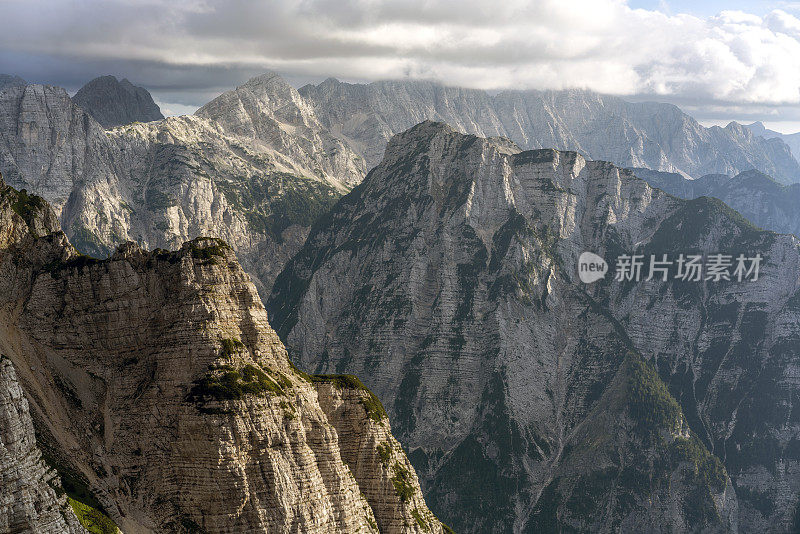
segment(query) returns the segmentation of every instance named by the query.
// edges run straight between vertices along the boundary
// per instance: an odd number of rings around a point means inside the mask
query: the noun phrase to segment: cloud
[[[800,104],[800,20],[796,15],[797,2],[786,2],[763,17],[731,10],[706,19],[672,12],[665,1],[660,11],[631,9],[625,0],[507,0],[503,2],[424,0],[271,0],[266,2],[197,0],[83,0],[79,2],[0,0],[0,19],[4,20],[4,31],[0,36],[0,71],[7,70],[37,80],[52,75],[67,86],[101,73],[118,73],[157,91],[163,101],[191,105],[258,72],[271,68],[300,80],[332,76],[354,80],[413,77],[435,79],[448,84],[495,90],[510,88],[554,89],[580,87],[620,95],[649,95],[663,99],[683,99],[696,104],[780,106]]]

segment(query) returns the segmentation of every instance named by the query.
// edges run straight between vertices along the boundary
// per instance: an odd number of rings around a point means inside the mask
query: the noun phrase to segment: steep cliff
[[[800,428],[791,408],[799,387],[793,375],[798,364],[797,307],[800,261],[797,238],[757,230],[721,202],[705,198],[686,202],[654,189],[628,171],[572,153],[549,150],[522,151],[506,141],[462,135],[441,124],[424,123],[392,138],[383,161],[313,229],[305,245],[276,281],[268,307],[273,324],[302,364],[319,372],[355,372],[386,403],[399,439],[407,445],[433,511],[460,531],[536,532],[540,530],[790,532],[800,492],[798,444]],[[637,283],[612,281],[615,258],[623,254],[707,254],[719,253],[765,257],[758,281],[712,283],[654,279]],[[611,263],[612,274],[590,286],[577,277],[577,260],[582,251],[594,251]]]
[[[135,122],[146,122],[163,119],[164,117],[148,91],[141,87],[135,86],[126,79],[119,81],[115,76],[102,76],[92,80],[77,91],[73,98],[73,102],[86,111],[101,125],[105,128],[110,128]]]
[[[46,466],[36,445],[36,439],[27,401],[17,380],[11,361],[0,355],[0,532],[27,533],[80,534],[84,531],[69,506],[56,474]]]
[[[113,155],[109,153],[102,127],[83,110],[74,105],[66,91],[58,87],[38,85],[14,86],[0,93],[0,171],[9,184],[35,192],[46,197],[56,210],[60,211],[73,191],[85,182],[114,180]]]
[[[177,248],[186,240],[205,234],[223,238],[233,246],[265,296],[286,260],[299,249],[314,218],[333,204],[347,187],[335,176],[319,169],[339,172],[335,162],[342,157],[334,153],[304,151],[299,130],[284,140],[286,145],[272,146],[268,140],[231,136],[215,121],[190,116],[125,126],[107,132],[82,109],[73,103],[63,89],[34,85],[6,90],[0,96],[0,166],[10,184],[40,194],[52,203],[68,236],[78,249],[93,256],[106,257],[122,242],[135,241],[144,247]]]
[[[0,184],[0,351],[13,362],[34,416],[41,445],[61,476],[100,505],[124,532],[378,532],[441,532],[442,528],[423,502],[418,483],[401,448],[393,447],[390,464],[383,464],[382,444],[394,443],[381,403],[352,377],[313,377],[295,370],[271,326],[254,287],[227,245],[218,239],[197,238],[173,253],[158,249],[149,253],[129,242],[104,261],[79,255],[60,231],[54,215],[43,200]]]

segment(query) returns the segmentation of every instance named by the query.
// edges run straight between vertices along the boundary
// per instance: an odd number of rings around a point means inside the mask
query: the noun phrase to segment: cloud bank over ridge
[[[53,76],[52,82],[74,88],[95,74],[116,72],[152,89],[162,100],[199,105],[212,95],[266,69],[274,69],[301,82],[332,76],[353,80],[397,78],[426,78],[454,85],[494,90],[513,88],[557,89],[576,87],[640,98],[650,97],[745,116],[752,113],[777,120],[800,119],[800,46],[800,13],[795,2],[776,2],[763,16],[729,10],[707,18],[630,7],[626,0],[509,0],[500,4],[475,0],[456,2],[437,0],[378,1],[374,0],[290,0],[213,2],[204,0],[86,0],[79,3],[9,0],[0,2],[0,13],[7,29],[0,35],[0,69],[33,79]]]

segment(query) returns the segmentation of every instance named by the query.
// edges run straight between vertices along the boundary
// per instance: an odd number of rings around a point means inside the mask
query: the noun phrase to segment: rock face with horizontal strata
[[[790,408],[797,390],[800,255],[797,238],[757,230],[721,202],[705,198],[686,202],[654,189],[631,173],[604,162],[586,161],[579,154],[549,150],[522,151],[508,142],[462,135],[442,124],[424,123],[394,137],[381,164],[324,219],[277,280],[267,307],[274,325],[290,349],[308,369],[356,373],[385,401],[397,436],[408,447],[432,510],[455,528],[469,532],[614,531],[626,526],[636,531],[703,530],[729,532],[788,532],[793,529],[800,490],[800,426]],[[703,283],[660,282],[620,283],[607,278],[588,287],[578,280],[576,260],[583,251],[593,251],[612,263],[619,254],[761,254],[766,259],[757,282]]]
[[[204,234],[224,238],[239,254],[248,272],[254,275],[259,290],[266,295],[276,274],[302,243],[313,220],[349,188],[344,184],[360,180],[366,169],[338,141],[322,136],[312,115],[292,118],[280,97],[293,98],[275,88],[276,97],[260,94],[277,109],[261,106],[252,117],[259,135],[238,135],[223,128],[227,115],[235,115],[234,97],[223,95],[210,108],[221,122],[197,116],[177,117],[155,122],[132,124],[106,132],[88,113],[71,101],[65,90],[49,86],[31,85],[9,89],[0,95],[0,168],[10,185],[43,195],[54,207],[68,236],[78,249],[93,256],[106,257],[122,242],[135,241],[145,248],[177,248],[187,240]]]
[[[362,448],[358,466],[348,467],[343,453],[362,446],[348,443],[349,438],[377,444],[390,439],[382,407],[374,418],[360,416],[361,398],[375,399],[367,392],[326,392],[345,399],[335,407],[349,414],[347,423],[358,431],[340,433],[321,407],[316,382],[293,369],[249,278],[239,266],[231,249],[220,240],[200,238],[173,252],[145,252],[132,242],[123,246],[110,259],[101,261],[78,255],[58,229],[56,220],[46,203],[2,185],[0,193],[0,349],[13,362],[57,468],[85,485],[124,532],[184,532],[199,529],[212,533],[293,531],[312,532],[377,532],[377,525],[389,525],[388,532],[440,532],[442,528],[425,506],[413,473],[405,481],[409,497],[400,503],[397,488],[384,485],[376,492],[374,480],[383,476],[371,458],[379,454]],[[393,457],[405,467],[409,464],[398,448]]]
[[[36,444],[36,439],[27,401],[19,384],[11,361],[0,355],[0,532],[40,534],[79,534],[85,532],[78,522],[62,491],[60,495],[55,491],[61,486],[57,475],[45,465]]]

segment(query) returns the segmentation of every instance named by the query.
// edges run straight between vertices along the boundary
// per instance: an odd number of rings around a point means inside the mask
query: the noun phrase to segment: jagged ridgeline
[[[267,73],[217,97],[192,115],[158,120],[160,113],[146,90],[108,76],[91,81],[72,98],[61,88],[28,84],[18,78],[0,76],[0,168],[10,185],[40,194],[52,204],[71,243],[83,253],[107,258],[121,242],[134,241],[144,248],[178,248],[187,240],[203,235],[222,238],[231,245],[264,299],[269,295],[274,278],[303,244],[311,222],[363,179],[369,169],[381,161],[389,138],[426,119],[442,120],[462,132],[484,136],[506,136],[525,148],[574,149],[590,159],[600,159],[631,167],[645,167],[697,177],[710,173],[734,174],[755,168],[784,183],[800,181],[800,166],[780,138],[767,140],[734,123],[725,128],[705,128],[673,105],[630,102],[585,91],[513,91],[494,94],[415,81],[380,82],[364,85],[342,83],[332,79],[296,90],[275,73]]]
[[[208,103],[193,116],[175,117],[153,122],[134,122],[107,131],[93,117],[119,122],[111,112],[123,105],[116,102],[133,90],[112,78],[97,79],[72,100],[63,88],[35,85],[11,85],[0,93],[0,168],[9,184],[40,194],[52,204],[70,240],[81,252],[97,257],[108,257],[119,244],[132,240],[145,248],[179,248],[184,241],[203,235],[219,237],[231,245],[265,298],[275,276],[302,244],[312,221],[366,174],[364,160],[325,130],[293,88],[273,73],[256,78]]]
[[[750,170],[731,177],[724,175],[707,175],[692,181],[678,174],[660,172],[639,168],[631,170],[639,177],[646,180],[654,187],[681,198],[690,199],[706,196],[720,199],[740,213],[759,227],[781,233],[790,233],[800,236],[800,214],[796,208],[800,203],[800,184],[782,185],[760,171]]]
[[[173,252],[158,249],[148,253],[132,242],[121,246],[109,259],[101,260],[79,254],[60,230],[56,216],[43,199],[0,183],[0,379],[0,528],[4,532],[81,532],[77,519],[93,532],[162,532],[166,533],[323,532],[443,533],[447,530],[427,508],[414,470],[391,430],[382,404],[357,378],[346,375],[308,375],[296,369],[270,325],[255,288],[228,245],[216,238],[196,238]]]
[[[800,390],[796,375],[800,354],[800,252],[797,238],[759,230],[722,202],[705,197],[686,201],[655,189],[629,171],[570,152],[546,150],[523,151],[508,141],[463,135],[440,123],[425,122],[392,138],[379,165],[314,226],[303,248],[277,279],[267,306],[273,326],[304,367],[319,372],[356,373],[383,401],[400,441],[407,447],[432,511],[461,532],[792,532],[800,526],[800,421],[793,408]],[[761,254],[759,279],[739,282],[613,281],[613,260],[621,254]],[[612,274],[590,286],[579,281],[576,263],[582,251],[595,252],[612,263]]]

